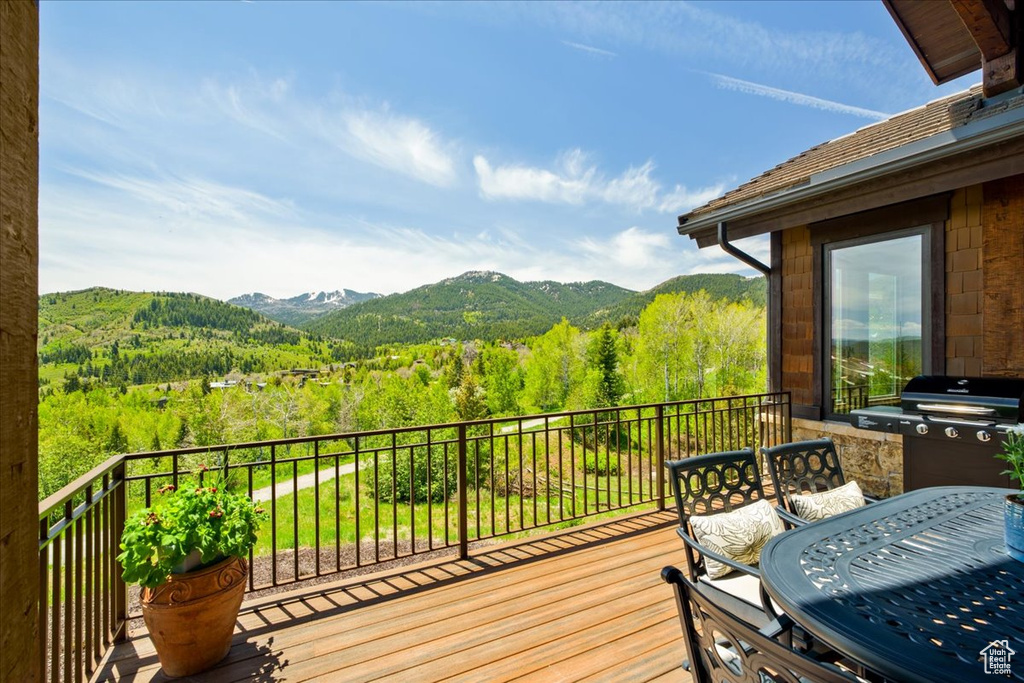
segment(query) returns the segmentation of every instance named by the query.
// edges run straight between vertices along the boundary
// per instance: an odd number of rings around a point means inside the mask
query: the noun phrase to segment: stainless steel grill
[[[1024,420],[1024,378],[970,378],[939,376],[918,376],[909,382],[902,393],[900,407],[878,407],[853,410],[850,414],[852,424],[858,428],[904,434],[904,490],[940,485],[971,485],[1010,486],[1008,476],[1001,474],[1006,464],[992,457],[1000,451],[1009,427]]]

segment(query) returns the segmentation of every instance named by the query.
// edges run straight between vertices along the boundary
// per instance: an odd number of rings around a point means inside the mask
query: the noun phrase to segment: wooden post
[[[39,11],[36,2],[0,0],[0,510],[0,681],[39,681],[42,676],[40,657],[34,655],[39,638],[40,564],[38,545],[38,372],[36,355],[38,290],[38,174]]]

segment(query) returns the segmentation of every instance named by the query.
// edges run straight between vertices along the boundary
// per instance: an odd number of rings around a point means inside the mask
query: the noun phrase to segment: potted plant
[[[176,487],[170,485],[160,488],[154,505],[137,512],[126,522],[117,559],[122,564],[125,583],[140,585],[143,616],[165,674],[176,677],[198,673],[220,661],[228,652],[248,573],[246,557],[256,541],[258,528],[267,514],[245,494],[228,492],[223,476],[203,475],[208,469],[203,466],[194,482]]]
[[[1007,495],[1005,503],[1005,542],[1008,554],[1016,560],[1024,562],[1024,423],[1020,423],[1009,429],[1002,453],[994,456],[1007,462],[1010,467],[1002,474],[1008,474],[1012,480],[1016,480],[1022,492]]]

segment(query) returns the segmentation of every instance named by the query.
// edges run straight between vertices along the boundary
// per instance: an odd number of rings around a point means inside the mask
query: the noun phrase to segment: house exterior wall
[[[983,373],[983,318],[982,219],[983,189],[981,184],[955,191],[950,202],[950,218],[946,221],[945,240],[946,304],[946,352],[945,375],[980,377]]]
[[[935,368],[951,375],[1024,377],[1024,174],[958,189],[949,198],[949,213],[945,225],[945,361]],[[815,325],[820,325],[814,306],[814,249],[810,227],[798,226],[781,231],[780,245],[781,289],[781,390],[790,391],[796,414],[802,406],[815,409],[815,384],[821,381],[815,374]],[[858,481],[867,493],[882,497],[903,493],[902,437],[859,430],[841,422],[799,418],[798,414],[793,421],[793,438],[799,440],[832,436],[847,476]]]
[[[981,257],[983,269],[982,310],[984,330],[982,357],[982,374],[989,376],[1024,377],[1024,173],[984,184],[983,192],[982,219],[983,228],[982,251]]]
[[[38,379],[36,356],[38,281],[38,97],[39,15],[36,3],[23,0],[0,0],[0,681],[35,681],[41,678],[37,639],[38,563],[37,405]]]
[[[782,388],[791,392],[791,399],[794,404],[809,405],[814,404],[814,392],[813,359],[814,355],[813,254],[808,227],[802,226],[782,232],[781,241],[782,290],[781,383]]]

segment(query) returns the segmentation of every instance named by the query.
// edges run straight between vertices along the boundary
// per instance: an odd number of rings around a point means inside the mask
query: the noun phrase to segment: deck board
[[[681,543],[673,530],[678,518],[671,512],[649,513],[473,551],[467,560],[443,559],[254,600],[243,604],[230,655],[215,668],[188,681],[369,681],[374,680],[451,681],[690,681],[679,665],[684,657],[680,630],[671,591],[658,577],[663,565],[684,563]],[[144,628],[109,653],[96,679],[140,682],[165,680]]]

